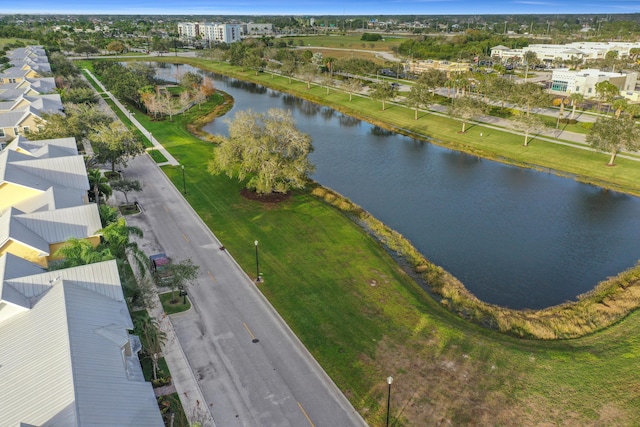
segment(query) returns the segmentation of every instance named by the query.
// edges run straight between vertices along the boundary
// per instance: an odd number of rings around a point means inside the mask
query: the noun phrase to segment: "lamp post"
[[[388,387],[388,394],[387,409],[386,426],[388,427],[389,425],[390,404],[391,385],[393,381],[393,377],[389,376],[387,379]]]
[[[256,277],[257,277],[256,281],[260,283],[259,265],[258,246],[258,240],[255,240],[254,243],[255,247],[256,261]]]
[[[186,189],[185,170],[185,166],[183,165],[181,165],[183,181],[183,192],[185,195],[187,194]]]

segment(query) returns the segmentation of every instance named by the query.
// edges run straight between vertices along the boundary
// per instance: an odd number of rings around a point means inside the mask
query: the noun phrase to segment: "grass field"
[[[640,379],[634,360],[640,356],[640,316],[637,311],[615,326],[585,338],[567,341],[536,341],[515,339],[472,325],[440,307],[436,301],[426,295],[378,243],[343,214],[304,191],[278,206],[266,206],[240,197],[241,184],[222,176],[210,177],[205,168],[214,146],[191,135],[185,127],[193,120],[213,108],[215,100],[200,113],[195,109],[171,123],[144,121],[145,125],[187,169],[187,199],[247,272],[254,268],[253,239],[261,241],[261,265],[265,280],[260,288],[371,426],[382,426],[386,413],[386,376],[394,376],[390,421],[393,426],[452,425],[562,425],[573,426],[602,425],[631,426],[640,424]],[[474,146],[469,135],[456,135],[460,123],[424,114],[418,122],[443,138],[460,137],[466,149]],[[375,102],[354,99],[366,114],[392,116],[407,126],[415,122],[412,113],[395,106],[382,113]],[[495,134],[487,136],[485,151],[494,143],[507,146],[520,156],[523,149],[519,137],[499,139]],[[533,142],[531,146],[559,163],[567,158],[553,152],[557,146]],[[181,170],[174,167],[163,167],[178,189],[182,184]],[[595,153],[593,158],[579,159],[580,163],[600,165],[606,160]],[[349,107],[350,103],[333,90],[329,98]],[[310,94],[321,99],[323,91],[310,90]],[[622,162],[618,169],[634,168]],[[573,157],[575,150],[564,154]]]

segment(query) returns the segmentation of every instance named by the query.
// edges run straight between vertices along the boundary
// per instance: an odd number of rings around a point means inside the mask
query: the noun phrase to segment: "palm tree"
[[[136,318],[134,322],[137,334],[139,334],[144,351],[145,354],[149,356],[152,362],[153,370],[153,379],[157,381],[158,361],[163,347],[167,341],[167,336],[165,332],[161,331],[158,323],[155,318],[153,318],[148,315],[144,315]]]
[[[88,172],[88,176],[90,187],[90,191],[93,192],[96,203],[100,205],[100,199],[104,196],[106,200],[111,196],[112,190],[108,183],[109,182],[107,178],[103,176],[102,172],[98,169],[90,169]]]
[[[575,115],[577,104],[583,101],[584,100],[584,96],[582,94],[578,93],[573,93],[568,97],[571,101],[572,111],[570,116],[570,120],[573,120]]]

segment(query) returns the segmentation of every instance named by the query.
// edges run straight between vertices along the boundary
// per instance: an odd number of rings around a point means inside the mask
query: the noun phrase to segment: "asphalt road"
[[[345,426],[366,426],[365,422],[258,290],[255,283],[242,271],[227,251],[220,249],[221,244],[186,202],[180,193],[146,154],[131,161],[124,173],[127,178],[140,180],[143,184],[143,191],[134,195],[143,208],[143,214],[128,217],[128,223],[141,228],[146,236],[140,243],[147,255],[161,250],[177,260],[189,258],[200,267],[198,284],[188,289],[194,309],[171,317],[178,338],[218,427],[237,426]],[[254,250],[253,242],[247,242],[247,250]]]

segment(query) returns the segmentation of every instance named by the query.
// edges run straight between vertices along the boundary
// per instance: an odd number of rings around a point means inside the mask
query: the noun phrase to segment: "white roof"
[[[139,380],[138,372],[127,371],[140,368],[129,361],[137,355],[126,356],[122,346],[129,341],[128,329],[133,327],[122,293],[115,260],[73,268],[49,272],[5,281],[4,285],[33,294],[37,291],[39,295],[31,296],[32,307],[0,323],[0,401],[2,405],[2,425],[18,426],[22,423],[33,425],[86,426],[163,426],[151,384]]]
[[[99,230],[102,228],[97,204],[89,204],[74,207],[45,211],[41,211],[30,213],[19,213],[15,208],[11,211],[15,220],[43,238],[48,244],[63,242],[71,238],[85,238],[97,235]]]
[[[31,188],[45,190],[54,185],[86,191],[90,188],[83,156],[79,155],[49,158],[37,158],[11,150],[3,150],[0,154],[0,183],[4,181],[11,182]]]
[[[62,157],[72,155],[78,155],[77,145],[74,137],[31,141],[22,135],[18,135],[4,148],[8,150],[19,151],[24,154],[25,152],[28,153],[34,157],[41,158]]]

